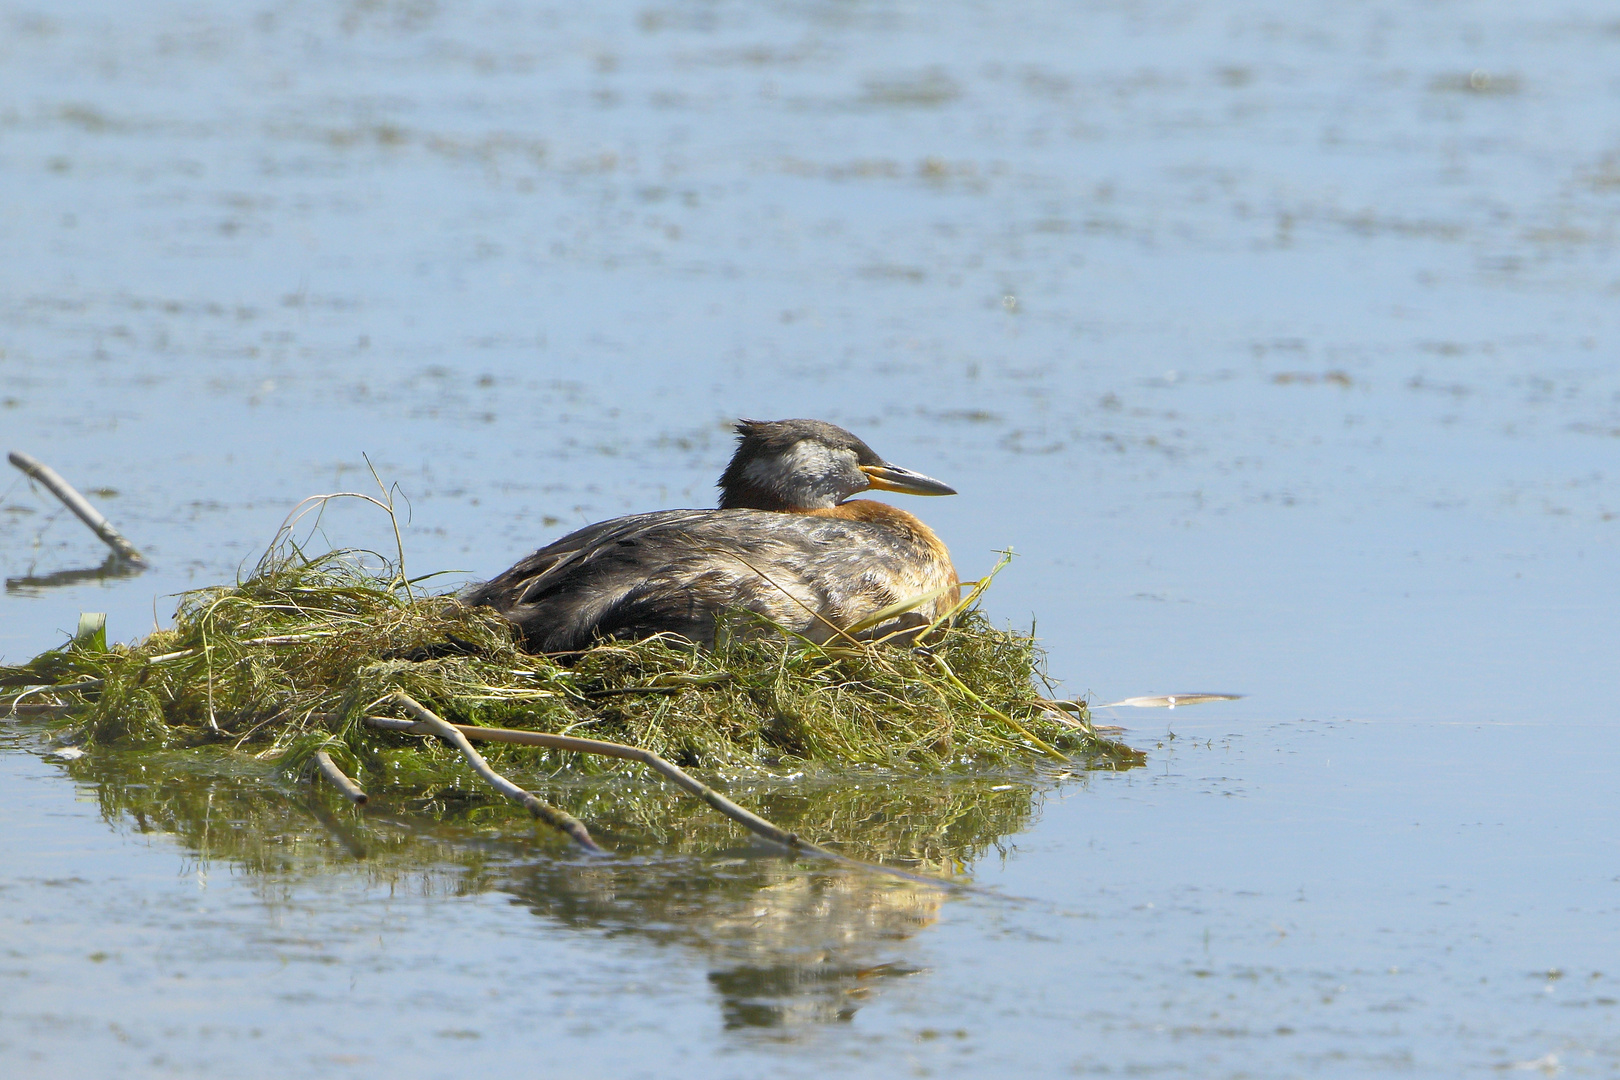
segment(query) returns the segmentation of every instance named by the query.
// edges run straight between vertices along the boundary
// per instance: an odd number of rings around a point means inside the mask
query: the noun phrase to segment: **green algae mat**
[[[1082,703],[1051,698],[1041,649],[1032,635],[995,627],[975,605],[993,574],[976,585],[955,617],[915,645],[839,638],[821,645],[778,632],[747,612],[727,618],[712,651],[669,639],[602,643],[581,653],[555,658],[524,653],[514,628],[496,612],[425,592],[387,563],[346,551],[311,557],[283,547],[242,583],[183,594],[172,627],[130,644],[107,644],[103,627],[88,619],[73,640],[22,665],[0,667],[0,710],[45,716],[58,742],[89,752],[192,754],[197,761],[286,783],[312,774],[319,753],[371,793],[394,792],[427,808],[477,800],[463,755],[434,737],[377,729],[367,717],[401,718],[398,695],[407,695],[454,724],[599,739],[651,752],[681,767],[734,781],[853,769],[894,777],[1005,775],[1010,768],[1047,776],[1139,765],[1139,753],[1096,732]],[[643,765],[546,748],[480,743],[491,765],[521,770],[526,781],[622,774],[620,780],[645,777]],[[577,813],[618,814],[599,804],[614,789],[594,783]],[[859,823],[849,817],[846,828],[820,829],[831,840],[858,841]],[[658,815],[668,825],[676,808],[659,799]]]

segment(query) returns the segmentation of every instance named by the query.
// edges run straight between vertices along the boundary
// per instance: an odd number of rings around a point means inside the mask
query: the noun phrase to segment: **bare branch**
[[[10,463],[47,488],[90,528],[120,559],[137,566],[146,566],[146,561],[139,551],[111,525],[103,515],[54,470],[25,453],[14,451],[7,455]]]
[[[328,754],[324,751],[316,751],[315,760],[320,773],[349,800],[357,805],[364,805],[368,800],[367,794],[350,778],[339,769]]]
[[[524,806],[533,816],[567,835],[586,850],[599,853],[601,849],[590,836],[585,826],[577,819],[533,795],[494,771],[483,757],[474,749],[461,729],[445,721],[408,694],[396,692],[392,699],[414,716],[425,730],[420,733],[434,735],[449,742],[462,752],[474,770],[487,782],[503,794]],[[368,717],[367,722],[379,727],[372,718]]]

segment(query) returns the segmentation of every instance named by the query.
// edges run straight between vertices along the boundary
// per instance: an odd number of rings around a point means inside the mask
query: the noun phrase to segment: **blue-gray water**
[[[142,577],[0,596],[0,656],[16,661],[59,641],[81,610],[109,612],[112,637],[134,638],[168,617],[174,592],[234,578],[304,495],[372,485],[363,455],[409,498],[408,568],[487,575],[572,526],[631,510],[710,503],[733,416],[823,416],[963,494],[915,504],[974,577],[1009,544],[1020,556],[990,594],[993,615],[1037,627],[1068,690],[1101,700],[1188,690],[1241,690],[1240,703],[1118,713],[1148,766],[1061,789],[971,870],[976,881],[1035,903],[954,898],[891,920],[883,900],[783,906],[793,873],[684,922],[647,897],[584,920],[559,911],[546,852],[502,847],[476,887],[432,846],[389,879],[340,857],[265,871],[102,814],[22,728],[0,755],[0,1062],[13,1075],[461,1073],[491,1066],[550,1076],[1074,1073],[1238,1076],[1620,1072],[1620,737],[1615,726],[1620,425],[1620,16],[1604,3],[903,5],[885,4],[454,5],[4,4],[0,24],[0,443],[44,459],[89,492],[154,562]],[[0,571],[16,579],[100,563],[95,538],[24,481],[0,477]],[[748,1023],[727,980],[815,946],[859,977]],[[386,521],[352,507],[327,516],[332,542],[388,547]]]

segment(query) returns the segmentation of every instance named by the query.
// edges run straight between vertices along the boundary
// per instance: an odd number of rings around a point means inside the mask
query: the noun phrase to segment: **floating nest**
[[[0,666],[0,712],[42,714],[57,729],[57,741],[87,750],[168,751],[209,747],[282,782],[308,774],[322,755],[370,792],[395,791],[424,805],[456,799],[472,788],[464,755],[419,731],[378,730],[378,718],[400,725],[416,702],[454,724],[570,736],[623,744],[728,782],[848,768],[940,775],[1032,770],[1047,775],[1140,765],[1142,755],[1093,729],[1084,703],[1051,698],[1042,653],[1033,635],[996,627],[975,605],[995,572],[976,584],[954,619],[912,646],[841,637],[818,645],[742,611],[723,617],[713,650],[671,638],[605,642],[565,658],[525,654],[516,628],[496,612],[428,593],[393,563],[368,553],[341,551],[312,556],[284,543],[238,584],[184,593],[172,627],[130,644],[107,644],[104,626],[88,617],[72,641],[18,666]],[[491,766],[511,762],[529,778],[588,777],[642,766],[557,749],[481,743]]]

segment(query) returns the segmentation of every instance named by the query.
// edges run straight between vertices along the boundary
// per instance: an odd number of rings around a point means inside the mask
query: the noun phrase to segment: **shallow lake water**
[[[419,821],[384,803],[358,816],[304,790],[266,796],[180,762],[60,761],[31,725],[0,728],[0,1061],[8,1075],[454,1075],[495,1067],[546,1076],[1061,1075],[1615,1075],[1620,1072],[1620,741],[1615,586],[1620,577],[1620,17],[1605,3],[912,5],[853,3],[271,3],[0,4],[0,444],[40,456],[88,493],[152,559],[144,575],[59,583],[105,557],[94,537],[18,474],[0,478],[0,657],[14,662],[60,642],[82,611],[107,611],[112,638],[136,638],[172,613],[175,594],[245,572],[299,498],[371,485],[367,460],[409,500],[408,569],[486,576],[571,527],[635,509],[710,504],[734,417],[818,416],[852,428],[889,459],[953,483],[960,496],[913,503],[972,578],[1009,546],[1019,554],[986,599],[995,618],[1037,628],[1065,690],[1097,701],[1197,690],[1245,693],[1237,703],[1107,713],[1148,762],[1054,784],[965,778],[934,793],[984,808],[952,841],[982,893],[954,895],[784,862],[741,840],[692,848],[625,826],[612,864],[585,864],[523,828]],[[327,515],[331,543],[387,548],[387,521],[354,507]]]

